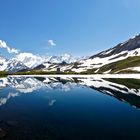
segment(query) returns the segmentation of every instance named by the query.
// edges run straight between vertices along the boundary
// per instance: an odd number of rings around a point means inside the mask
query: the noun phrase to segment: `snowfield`
[[[80,68],[74,69],[72,69],[72,71],[79,72],[86,71],[88,69],[92,69],[97,68],[97,69],[107,64],[108,64],[122,60],[129,58],[127,57],[140,56],[140,48],[139,48],[131,51],[124,51],[120,53],[113,55],[112,55],[108,57],[100,58],[101,57],[96,57],[92,59],[91,58],[86,60],[81,60],[80,62],[81,64],[77,66]],[[105,73],[109,73],[111,71],[108,71]],[[109,51],[109,52],[112,51],[113,51],[113,49]],[[108,55],[108,51],[107,53]],[[104,52],[103,54],[105,54]]]

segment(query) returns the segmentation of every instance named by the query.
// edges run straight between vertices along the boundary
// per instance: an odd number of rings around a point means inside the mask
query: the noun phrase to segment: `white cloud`
[[[49,46],[56,46],[56,43],[52,40],[51,39],[49,40],[48,41]]]
[[[15,54],[19,53],[19,50],[18,50],[14,48],[12,48],[8,46],[7,45],[5,41],[0,40],[0,48],[4,48],[5,49],[10,53],[17,53]]]
[[[6,42],[5,42],[1,40],[0,41],[0,48],[6,48],[7,47]]]
[[[18,54],[19,52],[20,51],[14,48],[7,47],[7,51],[10,53],[14,53]]]

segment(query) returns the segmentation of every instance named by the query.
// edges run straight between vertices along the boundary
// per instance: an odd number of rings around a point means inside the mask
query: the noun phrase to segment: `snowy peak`
[[[9,72],[16,72],[21,71],[28,70],[30,69],[21,62],[14,59],[10,59],[7,64],[7,68],[5,70]]]
[[[15,59],[21,62],[26,66],[32,69],[36,67],[45,62],[46,64],[46,62],[49,63],[54,63],[58,64],[63,62],[70,63],[74,62],[77,60],[71,56],[72,55],[66,54],[59,56],[53,56],[43,57],[36,55],[35,55],[31,53],[21,53],[17,55]]]
[[[9,60],[1,56],[0,57],[0,71],[16,72],[19,71],[23,70],[27,70],[30,68],[27,67],[21,62],[15,59],[9,59]]]
[[[77,61],[78,60],[69,54],[62,54],[64,55],[56,56],[51,56],[47,58],[45,62],[54,63],[58,64],[59,63],[63,63],[64,62],[69,64]]]
[[[44,62],[44,59],[42,57],[35,55],[31,53],[21,53],[17,55],[16,55],[15,59],[23,63],[25,66],[29,68],[33,68]]]
[[[99,57],[102,58],[107,57],[118,54],[122,52],[127,52],[140,48],[140,34],[136,35],[135,37],[131,38],[128,40],[122,43],[120,43],[114,47],[107,50],[99,53],[90,57],[91,58]]]

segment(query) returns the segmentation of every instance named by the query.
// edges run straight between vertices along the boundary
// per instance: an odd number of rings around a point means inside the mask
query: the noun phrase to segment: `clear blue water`
[[[18,78],[12,77],[2,78],[0,80],[0,139],[5,140],[112,140],[125,139],[129,140],[140,139],[140,112],[139,108],[140,104],[140,98],[139,94],[140,84],[140,80],[131,79],[127,79],[127,84],[125,79],[119,80],[101,79],[96,79],[92,78],[88,79],[75,78],[71,79],[53,78],[44,78],[22,77]]]

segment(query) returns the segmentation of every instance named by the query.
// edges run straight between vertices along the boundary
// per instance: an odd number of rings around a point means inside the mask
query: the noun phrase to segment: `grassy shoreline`
[[[1,71],[0,74],[0,78],[3,77],[15,75],[20,75],[18,76],[23,75],[45,75],[43,76],[48,75],[105,75],[105,73],[93,73],[83,72],[79,73],[73,72],[63,72],[51,71],[47,72],[49,71],[34,71],[22,72],[10,73],[3,71]],[[124,73],[118,73],[118,75],[125,74],[123,75],[128,74],[130,75],[135,74],[140,74],[140,73],[134,73],[136,72],[128,73],[130,72],[126,73],[128,72]],[[116,74],[110,73],[107,74],[115,75]]]
[[[5,77],[9,75],[9,73],[4,71],[0,71],[0,78]]]

